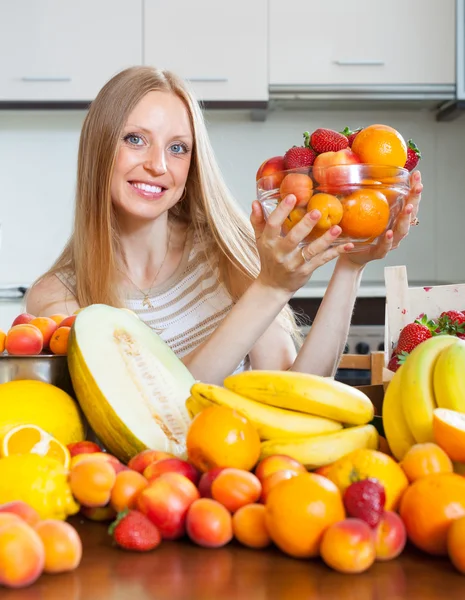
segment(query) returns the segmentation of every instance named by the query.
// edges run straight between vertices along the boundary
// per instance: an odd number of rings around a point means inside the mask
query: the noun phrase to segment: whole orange
[[[340,492],[334,484],[323,476],[312,473],[305,473],[280,482],[271,490],[266,502],[265,523],[272,540],[281,550],[291,556],[300,558],[317,556],[323,534],[329,526],[345,518],[345,512]]]
[[[188,459],[198,469],[205,472],[217,467],[233,467],[250,471],[258,461],[260,453],[260,439],[256,430],[248,420],[236,411],[227,407],[219,406],[211,406],[196,415],[189,428],[186,440]]]
[[[465,517],[458,518],[450,526],[447,535],[447,548],[449,557],[454,565],[461,573],[465,574]]]
[[[339,225],[341,227],[343,234],[355,239],[363,239],[376,237],[383,233],[388,226],[390,213],[389,205],[384,194],[377,190],[369,188],[356,190],[346,196],[343,200],[343,215]]]
[[[384,165],[398,167],[404,167],[407,157],[407,145],[401,134],[393,128],[382,124],[374,124],[362,129],[355,138],[352,147],[353,152],[358,155],[362,163],[377,165]]]
[[[400,463],[410,482],[412,482],[422,477],[436,473],[453,473],[453,467],[452,462],[445,452],[436,444],[430,442],[413,445],[407,452]]]
[[[433,555],[447,555],[447,533],[452,522],[456,519],[465,516],[465,478],[454,473],[442,473],[427,476],[419,479],[409,486],[402,499],[400,507],[400,515],[405,524],[409,540],[423,551]]]

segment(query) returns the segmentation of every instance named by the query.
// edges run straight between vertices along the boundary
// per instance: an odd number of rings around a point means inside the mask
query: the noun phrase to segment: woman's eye
[[[139,146],[143,144],[143,141],[141,137],[137,135],[133,134],[128,134],[124,139],[131,144]]]
[[[181,154],[187,152],[187,147],[183,144],[173,144],[171,147],[172,152],[176,154]]]

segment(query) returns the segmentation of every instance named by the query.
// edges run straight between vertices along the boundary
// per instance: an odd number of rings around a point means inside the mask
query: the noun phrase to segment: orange
[[[343,208],[339,199],[333,195],[325,193],[317,193],[310,198],[307,207],[308,212],[315,209],[321,212],[321,217],[315,227],[322,232],[329,230],[331,226],[339,224],[343,215]]]
[[[453,461],[461,462],[465,462],[465,414],[449,409],[439,408],[434,410],[433,415],[433,435],[436,442],[446,453]]]
[[[225,406],[211,406],[196,415],[189,428],[186,439],[187,450],[189,461],[203,473],[216,467],[233,467],[250,471],[258,461],[260,453],[260,439],[257,431],[247,419],[236,411]]]
[[[451,460],[444,451],[436,444],[429,442],[427,443],[421,443],[413,445],[407,452],[400,463],[409,481],[412,482],[423,477],[437,473],[449,473],[453,472],[453,466]]]
[[[408,485],[408,481],[406,476],[399,464],[391,457],[384,453],[375,450],[365,449],[360,449],[351,452],[335,462],[326,473],[326,477],[333,481],[342,493],[352,483],[356,481],[371,478],[377,479],[385,488],[386,497],[385,510],[395,510],[399,503],[402,496]]]
[[[293,557],[301,558],[318,556],[321,540],[324,533],[329,526],[345,518],[345,512],[340,492],[334,484],[323,476],[312,473],[301,474],[281,482],[272,489],[266,501],[265,524],[269,534],[274,543],[284,552]]]
[[[356,190],[343,199],[343,215],[339,224],[342,229],[343,234],[356,239],[375,238],[384,232],[388,226],[390,214],[389,204],[384,194],[379,191],[374,189],[367,188]]]
[[[465,517],[458,518],[450,526],[447,535],[447,548],[449,557],[454,565],[461,573],[465,574]]]
[[[10,429],[1,441],[0,456],[5,457],[17,454],[33,453],[56,459],[67,469],[70,464],[70,453],[67,447],[58,440],[51,436],[46,431],[35,425],[19,425]]]
[[[400,515],[405,525],[410,541],[420,549],[432,555],[447,555],[447,533],[450,525],[456,519],[465,516],[465,478],[453,473],[441,473],[424,477],[411,484],[404,494],[400,507]]]
[[[404,139],[398,131],[391,127],[380,124],[375,124],[362,129],[353,141],[352,150],[358,156],[363,163],[375,165],[384,165],[398,167],[404,167],[407,157],[407,145]]]

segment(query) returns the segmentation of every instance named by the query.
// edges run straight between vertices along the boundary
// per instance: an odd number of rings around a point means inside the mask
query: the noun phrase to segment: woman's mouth
[[[134,181],[128,181],[129,184],[137,194],[145,198],[152,199],[161,197],[166,190],[166,188],[157,185]]]

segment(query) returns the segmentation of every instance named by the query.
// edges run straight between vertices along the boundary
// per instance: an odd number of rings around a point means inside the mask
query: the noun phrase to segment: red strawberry
[[[395,373],[401,365],[404,363],[408,355],[408,353],[404,351],[400,352],[398,352],[397,348],[395,348],[388,364],[387,368]]]
[[[317,154],[331,151],[336,152],[344,149],[349,146],[348,138],[344,135],[334,130],[319,128],[312,133],[310,137],[310,144]]]
[[[108,531],[113,538],[117,545],[124,549],[142,552],[151,550],[157,547],[161,541],[161,535],[157,527],[144,515],[137,510],[126,510],[118,514],[117,518],[110,526]]]
[[[317,155],[313,149],[309,147],[309,132],[303,133],[304,139],[304,146],[298,147],[299,146],[294,146],[287,151],[284,156],[284,165],[285,169],[291,169],[312,166]]]
[[[375,479],[370,478],[354,482],[344,491],[343,500],[348,516],[358,518],[364,521],[372,528],[376,527],[380,521],[383,513],[386,499],[384,487]]]
[[[409,353],[418,345],[422,342],[432,337],[433,333],[437,329],[437,324],[429,320],[426,315],[422,315],[422,317],[407,325],[401,331],[397,345],[397,353],[399,354],[403,352]]]
[[[438,325],[439,329],[442,333],[446,333],[452,335],[465,334],[465,316],[464,312],[451,310],[442,312],[438,320]]]
[[[348,140],[349,147],[351,148],[354,140],[355,138],[362,129],[363,128],[359,128],[352,131],[349,127],[345,127],[343,131],[341,132],[340,133],[346,136]]]
[[[407,145],[407,159],[404,168],[409,171],[411,171],[416,167],[418,163],[421,158],[421,153],[419,149],[414,142],[410,139]]]

